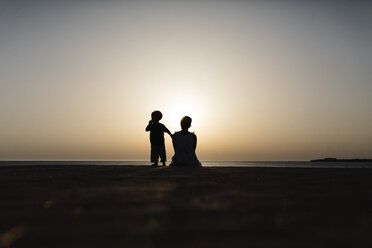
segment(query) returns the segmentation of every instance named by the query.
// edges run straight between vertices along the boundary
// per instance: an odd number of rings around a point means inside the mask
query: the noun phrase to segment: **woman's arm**
[[[196,150],[197,142],[197,137],[194,133],[194,150]]]
[[[176,152],[175,139],[175,135],[176,133],[172,135],[172,144],[175,152]]]

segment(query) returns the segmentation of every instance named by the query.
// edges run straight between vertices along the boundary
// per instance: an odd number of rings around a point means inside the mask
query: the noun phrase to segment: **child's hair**
[[[180,123],[182,128],[190,128],[192,120],[191,117],[187,116],[184,116],[181,120],[181,122]]]
[[[158,121],[162,119],[162,113],[159,111],[154,111],[154,113],[153,111],[151,115],[152,119],[153,120]]]

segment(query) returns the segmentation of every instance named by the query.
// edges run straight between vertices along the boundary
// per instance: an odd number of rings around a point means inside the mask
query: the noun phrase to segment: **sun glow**
[[[198,109],[196,104],[189,103],[183,102],[179,102],[171,105],[169,111],[167,111],[169,115],[169,126],[174,130],[179,130],[180,128],[180,120],[185,116],[190,116],[193,120],[193,127],[200,127],[201,119],[200,119],[202,115],[199,107],[199,109]]]
[[[163,123],[173,132],[181,130],[180,123],[181,119],[185,116],[188,116],[192,118],[192,124],[190,131],[199,132],[202,128],[204,120],[211,115],[210,111],[207,111],[209,102],[211,102],[211,99],[202,86],[202,78],[206,81],[208,81],[203,74],[196,70],[191,73],[178,73],[178,76],[174,76],[169,80],[164,80],[168,85],[167,89],[162,93],[169,97],[162,99],[158,106],[160,111],[163,113]],[[178,80],[173,79],[178,77]],[[173,83],[177,81],[177,84]],[[171,68],[170,64],[168,67]]]

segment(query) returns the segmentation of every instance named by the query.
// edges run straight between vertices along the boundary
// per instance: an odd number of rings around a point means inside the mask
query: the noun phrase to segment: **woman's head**
[[[192,120],[191,117],[187,116],[184,116],[181,120],[181,122],[180,122],[182,130],[188,130],[190,128]]]

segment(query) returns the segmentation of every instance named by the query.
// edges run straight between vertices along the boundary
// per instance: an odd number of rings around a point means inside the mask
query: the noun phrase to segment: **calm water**
[[[289,161],[264,162],[240,161],[205,161],[201,164],[206,167],[282,167],[305,168],[372,168],[372,162],[317,162],[297,161],[299,162]],[[26,166],[39,165],[101,165],[130,165],[137,166],[150,165],[150,162],[146,161],[0,161],[0,166],[21,166],[28,165]]]

